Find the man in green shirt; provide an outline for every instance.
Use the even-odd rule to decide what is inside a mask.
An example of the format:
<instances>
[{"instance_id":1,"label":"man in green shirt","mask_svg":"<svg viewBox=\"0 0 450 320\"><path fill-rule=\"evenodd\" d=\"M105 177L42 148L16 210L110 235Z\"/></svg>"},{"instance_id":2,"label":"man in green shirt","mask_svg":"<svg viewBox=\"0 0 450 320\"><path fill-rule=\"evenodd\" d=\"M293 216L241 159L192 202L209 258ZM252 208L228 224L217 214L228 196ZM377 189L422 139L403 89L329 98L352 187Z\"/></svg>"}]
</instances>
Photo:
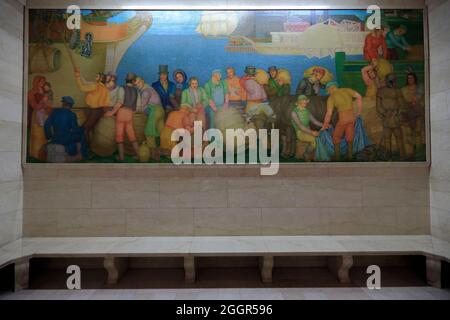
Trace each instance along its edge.
<instances>
[{"instance_id":1,"label":"man in green shirt","mask_svg":"<svg viewBox=\"0 0 450 320\"><path fill-rule=\"evenodd\" d=\"M228 108L229 104L229 92L228 85L226 81L222 80L222 74L221 70L217 69L212 72L212 76L210 80L205 84L204 88L209 101L209 107L206 108L206 112L208 116L209 122L209 128L215 128L215 115L220 109L224 108Z\"/></svg>"},{"instance_id":2,"label":"man in green shirt","mask_svg":"<svg viewBox=\"0 0 450 320\"><path fill-rule=\"evenodd\" d=\"M205 109L209 102L207 95L204 89L199 86L199 80L195 77L191 77L189 80L189 88L182 91L182 95L181 102L181 107L189 109L192 114L194 115L195 121L202 121L202 128L206 130L206 124Z\"/></svg>"},{"instance_id":3,"label":"man in green shirt","mask_svg":"<svg viewBox=\"0 0 450 320\"><path fill-rule=\"evenodd\" d=\"M310 128L311 123L321 128L324 124L317 120L306 107L308 106L309 100L305 95L300 95L297 100L296 104L291 114L292 120L292 125L296 133L297 140L309 144L305 153L309 153L315 150L317 145L315 138L319 136L319 132Z\"/></svg>"}]
</instances>

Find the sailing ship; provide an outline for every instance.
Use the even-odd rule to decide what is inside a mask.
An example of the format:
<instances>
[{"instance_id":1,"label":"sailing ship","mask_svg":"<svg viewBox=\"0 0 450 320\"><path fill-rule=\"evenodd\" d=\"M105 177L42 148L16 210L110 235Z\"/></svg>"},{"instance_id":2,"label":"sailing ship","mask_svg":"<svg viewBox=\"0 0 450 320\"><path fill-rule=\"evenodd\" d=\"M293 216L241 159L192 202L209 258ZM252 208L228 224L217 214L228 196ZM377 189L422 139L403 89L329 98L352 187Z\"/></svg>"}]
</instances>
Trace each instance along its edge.
<instances>
[{"instance_id":1,"label":"sailing ship","mask_svg":"<svg viewBox=\"0 0 450 320\"><path fill-rule=\"evenodd\" d=\"M123 41L137 33L143 26L146 30L152 26L152 15L146 12L137 12L135 16L131 19L122 23L98 22L87 21L83 19L81 22L81 38L84 38L86 33L92 33L95 43L109 43Z\"/></svg>"},{"instance_id":2,"label":"sailing ship","mask_svg":"<svg viewBox=\"0 0 450 320\"><path fill-rule=\"evenodd\" d=\"M199 24L195 30L200 33L204 36L210 38L221 38L226 37L232 34L238 25L239 20L236 12L203 12Z\"/></svg>"},{"instance_id":3,"label":"sailing ship","mask_svg":"<svg viewBox=\"0 0 450 320\"><path fill-rule=\"evenodd\" d=\"M94 43L102 43L106 44L106 55L105 70L112 71L116 70L122 58L131 45L138 39L152 26L153 20L151 13L143 11L137 11L134 17L127 21L120 23L103 22L97 23L82 21L81 30L81 37L83 38L85 34L92 33Z\"/></svg>"}]
</instances>

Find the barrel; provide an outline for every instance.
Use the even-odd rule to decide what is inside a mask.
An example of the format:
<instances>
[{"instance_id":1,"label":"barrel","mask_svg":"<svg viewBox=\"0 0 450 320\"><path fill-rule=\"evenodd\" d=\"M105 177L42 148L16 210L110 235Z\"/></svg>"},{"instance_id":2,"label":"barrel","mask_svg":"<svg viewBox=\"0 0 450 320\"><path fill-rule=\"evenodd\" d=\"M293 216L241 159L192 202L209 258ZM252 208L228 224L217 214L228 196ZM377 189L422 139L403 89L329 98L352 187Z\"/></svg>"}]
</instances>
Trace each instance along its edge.
<instances>
[{"instance_id":1,"label":"barrel","mask_svg":"<svg viewBox=\"0 0 450 320\"><path fill-rule=\"evenodd\" d=\"M133 124L138 144L139 145L141 145L145 140L146 142L145 132L144 134L147 119L147 115L145 113L141 112L136 112L133 116ZM131 143L130 143L127 135L125 133L125 153L128 155L135 155L135 153Z\"/></svg>"},{"instance_id":2,"label":"barrel","mask_svg":"<svg viewBox=\"0 0 450 320\"><path fill-rule=\"evenodd\" d=\"M55 72L59 70L61 65L61 51L56 48L48 46L34 45L30 45L29 52L29 74L38 73L50 73Z\"/></svg>"},{"instance_id":3,"label":"barrel","mask_svg":"<svg viewBox=\"0 0 450 320\"><path fill-rule=\"evenodd\" d=\"M246 130L245 123L244 119L239 111L233 108L228 108L226 109L222 108L217 112L215 121L217 130L218 128L222 132L225 145L228 151L228 145L226 139L226 129L241 129ZM235 137L234 146L235 146L234 151L236 151L238 146L237 143L238 140ZM245 140L244 143L245 145Z\"/></svg>"},{"instance_id":4,"label":"barrel","mask_svg":"<svg viewBox=\"0 0 450 320\"><path fill-rule=\"evenodd\" d=\"M99 156L104 157L112 156L117 149L117 145L115 139L115 119L112 117L102 117L97 124L94 130L90 140L90 148L92 152Z\"/></svg>"}]
</instances>

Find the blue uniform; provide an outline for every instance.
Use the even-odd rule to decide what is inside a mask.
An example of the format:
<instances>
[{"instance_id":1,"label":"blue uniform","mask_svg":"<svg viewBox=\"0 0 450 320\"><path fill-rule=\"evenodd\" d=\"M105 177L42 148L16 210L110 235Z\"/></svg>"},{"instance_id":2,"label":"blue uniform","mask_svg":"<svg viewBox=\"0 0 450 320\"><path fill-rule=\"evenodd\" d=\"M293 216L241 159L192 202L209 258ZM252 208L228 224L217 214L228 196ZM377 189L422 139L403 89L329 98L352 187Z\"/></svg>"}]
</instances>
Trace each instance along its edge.
<instances>
[{"instance_id":1,"label":"blue uniform","mask_svg":"<svg viewBox=\"0 0 450 320\"><path fill-rule=\"evenodd\" d=\"M157 81L152 84L152 86L158 93L160 97L163 108L165 109L174 107L171 102L170 100L170 96L175 96L176 91L176 87L174 83L170 81L168 81L168 85L167 92L161 83L160 81Z\"/></svg>"},{"instance_id":2,"label":"blue uniform","mask_svg":"<svg viewBox=\"0 0 450 320\"><path fill-rule=\"evenodd\" d=\"M70 110L65 108L58 108L53 110L44 125L45 134L47 139L51 141L51 143L56 144L64 145L66 153L71 156L78 154L77 143L81 143L81 152L84 158L88 156L88 152L84 129L78 126L76 114Z\"/></svg>"}]
</instances>

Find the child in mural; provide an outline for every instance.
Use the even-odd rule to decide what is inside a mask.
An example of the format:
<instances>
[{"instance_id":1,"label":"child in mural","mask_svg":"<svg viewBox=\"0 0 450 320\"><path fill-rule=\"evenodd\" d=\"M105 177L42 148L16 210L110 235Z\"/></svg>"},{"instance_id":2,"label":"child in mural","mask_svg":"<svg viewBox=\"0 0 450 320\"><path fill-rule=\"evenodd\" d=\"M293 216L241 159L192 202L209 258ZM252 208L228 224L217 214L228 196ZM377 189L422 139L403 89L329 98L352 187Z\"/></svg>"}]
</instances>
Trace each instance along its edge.
<instances>
[{"instance_id":1,"label":"child in mural","mask_svg":"<svg viewBox=\"0 0 450 320\"><path fill-rule=\"evenodd\" d=\"M384 146L387 153L387 158L392 159L392 147L391 138L393 134L396 139L396 144L399 150L400 158L404 159L405 154L403 137L401 129L401 115L405 109L405 102L401 90L397 88L397 81L395 73L392 73L386 76L386 87L381 88L378 90L376 108L378 114L382 120L383 124L383 136Z\"/></svg>"},{"instance_id":2,"label":"child in mural","mask_svg":"<svg viewBox=\"0 0 450 320\"><path fill-rule=\"evenodd\" d=\"M317 120L306 107L308 106L309 100L305 95L300 95L297 99L295 106L291 114L292 118L292 125L295 131L297 139L300 142L306 143L307 145L304 156L305 159L310 159L309 155L313 155L317 144L316 139L319 135L319 131L311 130L310 125L312 123L319 127L323 127L323 123Z\"/></svg>"},{"instance_id":3,"label":"child in mural","mask_svg":"<svg viewBox=\"0 0 450 320\"><path fill-rule=\"evenodd\" d=\"M398 50L408 51L412 50L405 38L405 34L407 33L407 26L402 25L389 31L386 36L386 41L388 52L388 56L389 60L399 60Z\"/></svg>"},{"instance_id":4,"label":"child in mural","mask_svg":"<svg viewBox=\"0 0 450 320\"><path fill-rule=\"evenodd\" d=\"M50 108L50 110L53 102L54 94L50 83L48 82L46 82L43 88L44 92L44 96L45 96L47 101Z\"/></svg>"},{"instance_id":5,"label":"child in mural","mask_svg":"<svg viewBox=\"0 0 450 320\"><path fill-rule=\"evenodd\" d=\"M285 96L290 94L290 83L287 83L285 78L279 74L279 71L276 66L271 66L268 70L270 78L269 77L268 83L263 86L270 101L276 97Z\"/></svg>"},{"instance_id":6,"label":"child in mural","mask_svg":"<svg viewBox=\"0 0 450 320\"><path fill-rule=\"evenodd\" d=\"M297 95L315 96L320 95L320 90L325 87L320 80L326 75L326 69L319 67L315 67L312 71L311 75L302 79L299 83L296 90Z\"/></svg>"},{"instance_id":7,"label":"child in mural","mask_svg":"<svg viewBox=\"0 0 450 320\"><path fill-rule=\"evenodd\" d=\"M82 77L79 69L77 67L75 70L75 79L78 87L81 91L85 93L85 103L88 105L89 109L86 120L83 126L88 137L104 114L104 108L110 105L109 102L109 91L106 87L106 75L102 73L99 73L96 75L95 82L86 82Z\"/></svg>"},{"instance_id":8,"label":"child in mural","mask_svg":"<svg viewBox=\"0 0 450 320\"><path fill-rule=\"evenodd\" d=\"M424 89L422 85L418 84L417 75L411 71L407 75L407 83L401 90L404 99L406 103L406 107L402 115L402 119L401 124L403 136L405 143L405 152L407 157L413 160L414 156L414 145L415 147L416 153L422 145L424 137L425 110Z\"/></svg>"},{"instance_id":9,"label":"child in mural","mask_svg":"<svg viewBox=\"0 0 450 320\"><path fill-rule=\"evenodd\" d=\"M209 102L208 96L204 88L199 87L199 80L195 77L191 77L189 80L189 88L183 91L182 96L181 107L185 107L191 114L190 116L193 117L194 121L201 121L203 130L205 130L207 124L206 118L205 109Z\"/></svg>"},{"instance_id":10,"label":"child in mural","mask_svg":"<svg viewBox=\"0 0 450 320\"><path fill-rule=\"evenodd\" d=\"M176 105L173 105L171 101L171 96L175 98L176 90L176 86L172 81L168 80L168 76L169 72L168 65L159 65L159 80L153 83L152 86L158 93L163 107L166 113L166 117L169 112L170 112L176 109Z\"/></svg>"},{"instance_id":11,"label":"child in mural","mask_svg":"<svg viewBox=\"0 0 450 320\"><path fill-rule=\"evenodd\" d=\"M227 77L225 80L228 86L229 92L229 103L230 107L236 108L240 111L243 111L244 103L246 99L245 90L241 86L240 82L240 78L236 75L234 67L227 67L226 71Z\"/></svg>"},{"instance_id":12,"label":"child in mural","mask_svg":"<svg viewBox=\"0 0 450 320\"><path fill-rule=\"evenodd\" d=\"M381 53L381 57L387 60L388 56L388 51L385 39L383 34L383 30L380 28L372 30L366 37L364 44L364 59L370 62L379 58Z\"/></svg>"},{"instance_id":13,"label":"child in mural","mask_svg":"<svg viewBox=\"0 0 450 320\"><path fill-rule=\"evenodd\" d=\"M336 82L330 82L325 86L329 95L327 102L327 110L322 130L325 130L329 128L330 123L334 108L337 110L339 119L335 127L333 134L333 142L335 154L335 160L340 161L340 145L342 137L345 136L345 140L347 141L347 157L350 161L353 157L353 142L355 134L355 119L360 116L362 112L362 99L361 95L352 89L348 88L339 88ZM356 99L358 109L356 113L354 112L353 99Z\"/></svg>"},{"instance_id":14,"label":"child in mural","mask_svg":"<svg viewBox=\"0 0 450 320\"><path fill-rule=\"evenodd\" d=\"M229 104L229 93L228 84L222 78L222 74L221 70L217 69L212 72L211 79L205 84L204 88L209 101L209 105L206 109L208 125L209 128L215 128L215 113L216 113L223 108L228 108Z\"/></svg>"},{"instance_id":15,"label":"child in mural","mask_svg":"<svg viewBox=\"0 0 450 320\"><path fill-rule=\"evenodd\" d=\"M84 132L84 128L79 127L77 121L77 117L75 113L70 110L75 103L72 97L68 96L64 96L61 101L63 107L59 108L55 108L51 113L46 121L44 126L45 130L45 135L50 144L63 145L65 149L66 157L66 161L69 162L78 161L87 158L88 154L88 149Z\"/></svg>"},{"instance_id":16,"label":"child in mural","mask_svg":"<svg viewBox=\"0 0 450 320\"><path fill-rule=\"evenodd\" d=\"M38 113L43 112L47 106L47 103L45 102L44 87L46 83L46 78L43 76L36 76L33 80L33 86L29 91L27 95L28 99L28 109L31 110L30 131L30 140L28 146L28 153L30 157L37 159L44 160L41 153L41 148L45 145L47 141L45 137L44 129L41 121L39 121Z\"/></svg>"},{"instance_id":17,"label":"child in mural","mask_svg":"<svg viewBox=\"0 0 450 320\"><path fill-rule=\"evenodd\" d=\"M157 146L156 142L156 138L159 137L164 126L164 110L159 96L155 89L147 84L142 77L137 77L135 81L135 85L139 90L141 97L141 104L137 106L137 111L144 112L148 115L144 133L145 133L147 145L150 149Z\"/></svg>"},{"instance_id":18,"label":"child in mural","mask_svg":"<svg viewBox=\"0 0 450 320\"><path fill-rule=\"evenodd\" d=\"M177 69L173 74L173 78L175 82L175 86L176 88L175 93L170 96L171 102L175 109L179 108L181 104L182 92L189 87L188 83L188 79L186 73L181 69Z\"/></svg>"},{"instance_id":19,"label":"child in mural","mask_svg":"<svg viewBox=\"0 0 450 320\"><path fill-rule=\"evenodd\" d=\"M118 146L119 156L118 154L117 160L122 161L124 160L124 134L126 133L135 153L135 159L137 159L138 151L139 153L137 140L133 123L133 113L136 111L137 107L142 105L140 95L138 90L134 85L137 76L132 73L128 73L126 77L125 84L124 86L119 88L118 96L116 105L114 106L112 110L105 113L106 118L116 115L115 123L116 137L116 142Z\"/></svg>"}]
</instances>

